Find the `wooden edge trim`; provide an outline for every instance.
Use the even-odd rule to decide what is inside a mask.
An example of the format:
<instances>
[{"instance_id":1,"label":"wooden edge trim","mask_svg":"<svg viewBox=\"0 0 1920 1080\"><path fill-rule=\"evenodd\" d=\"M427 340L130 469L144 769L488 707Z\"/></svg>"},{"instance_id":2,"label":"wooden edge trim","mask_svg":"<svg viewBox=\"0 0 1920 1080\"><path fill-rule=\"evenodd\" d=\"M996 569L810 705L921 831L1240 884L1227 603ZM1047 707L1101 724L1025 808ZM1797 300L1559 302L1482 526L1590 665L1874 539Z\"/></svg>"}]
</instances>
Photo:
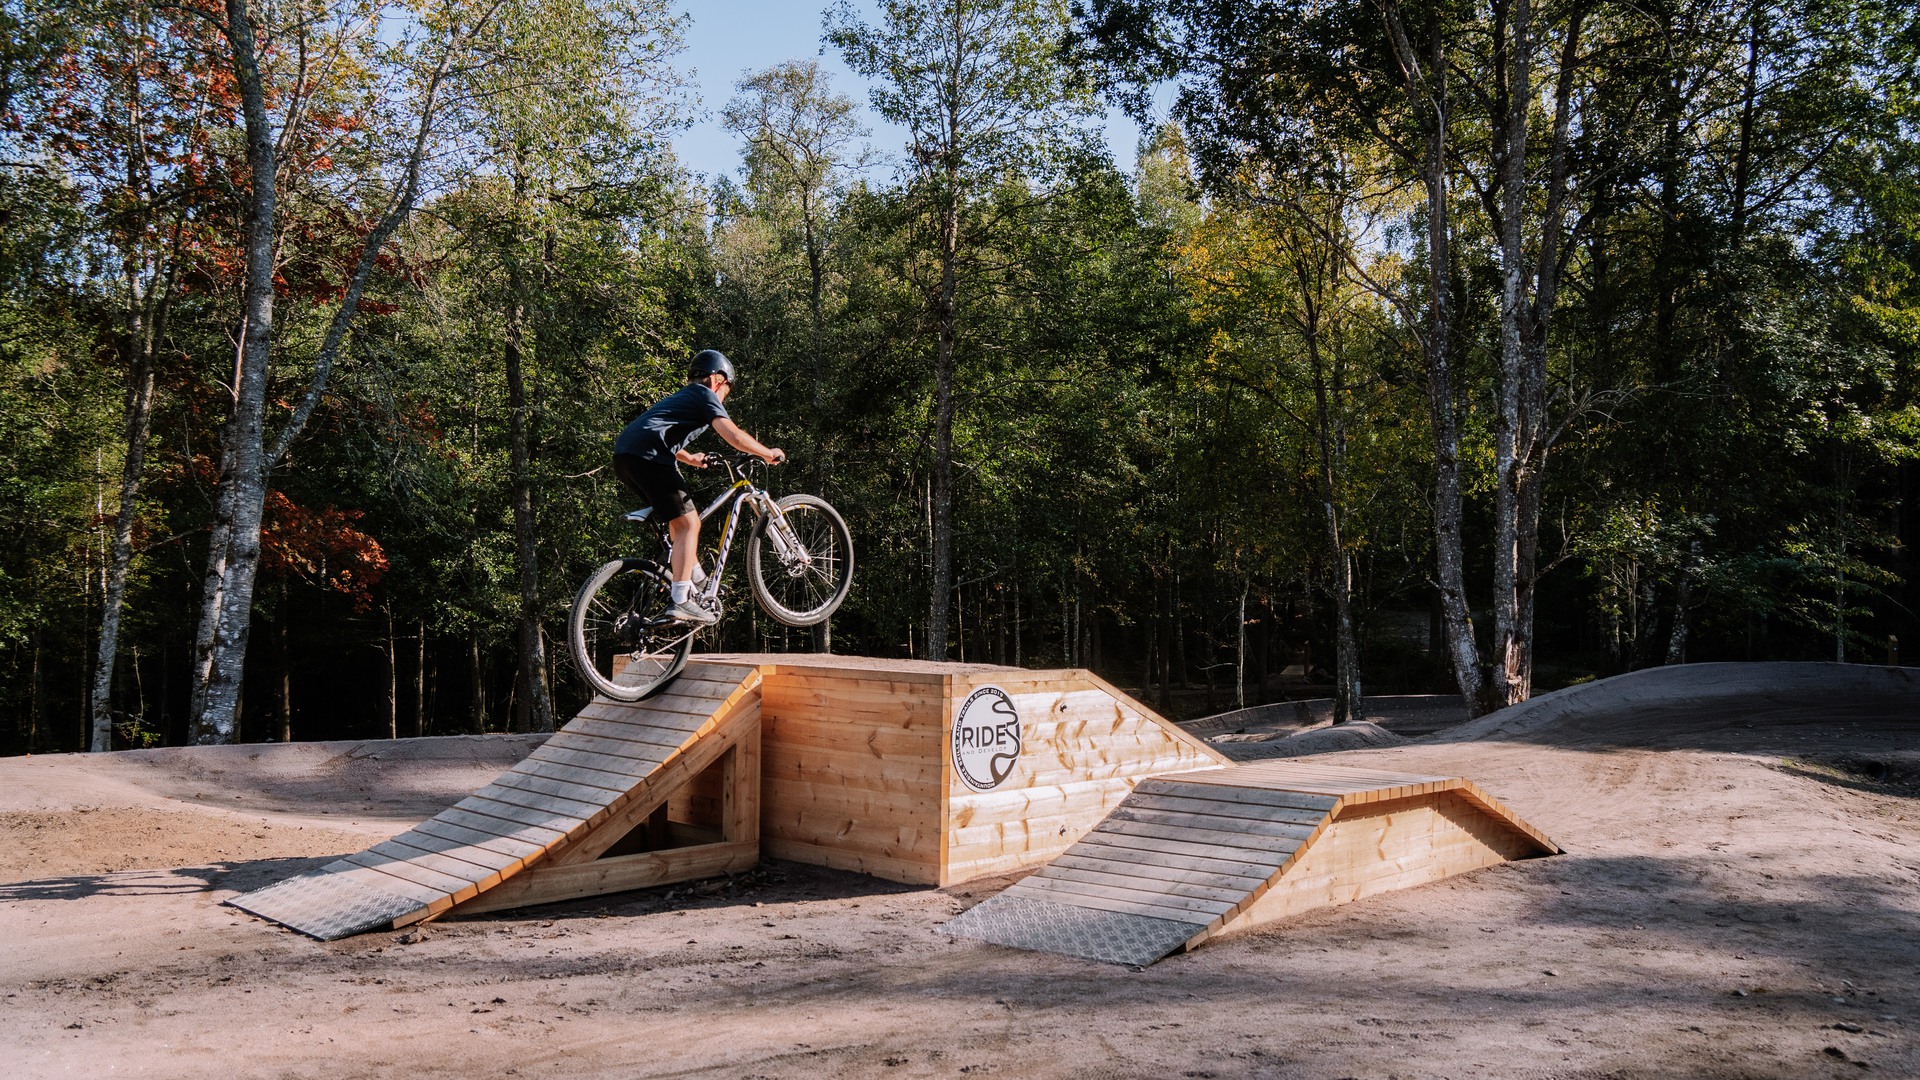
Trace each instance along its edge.
<instances>
[{"instance_id":1,"label":"wooden edge trim","mask_svg":"<svg viewBox=\"0 0 1920 1080\"><path fill-rule=\"evenodd\" d=\"M483 893L448 909L455 916L487 913L651 887L748 870L759 861L759 845L753 841L724 841L636 854L561 866L549 866L523 876L514 888Z\"/></svg>"},{"instance_id":2,"label":"wooden edge trim","mask_svg":"<svg viewBox=\"0 0 1920 1080\"><path fill-rule=\"evenodd\" d=\"M1540 831L1521 819L1499 801L1470 781L1459 778L1454 788L1464 799L1534 842L1542 855L1552 856L1564 853L1564 849Z\"/></svg>"},{"instance_id":3,"label":"wooden edge trim","mask_svg":"<svg viewBox=\"0 0 1920 1080\"><path fill-rule=\"evenodd\" d=\"M868 681L914 683L930 686L938 685L952 677L948 672L905 671L886 669L868 669L834 664L837 654L782 654L795 659L770 660L756 663L733 659L709 659L698 656L690 658L690 667L697 665L709 671L724 668L742 671L753 671L773 680L789 675L818 675L825 678L853 681ZM810 661L809 657L819 657L818 662Z\"/></svg>"},{"instance_id":4,"label":"wooden edge trim","mask_svg":"<svg viewBox=\"0 0 1920 1080\"><path fill-rule=\"evenodd\" d=\"M1196 750L1209 760L1221 766L1233 766L1235 762L1203 740L1181 728L1141 702L1106 681L1088 669L1068 669L1071 676L1087 683L1093 688L1101 690L1145 717L1163 729L1177 741Z\"/></svg>"},{"instance_id":5,"label":"wooden edge trim","mask_svg":"<svg viewBox=\"0 0 1920 1080\"><path fill-rule=\"evenodd\" d=\"M941 713L937 751L940 764L938 848L934 868L934 885L944 887L957 882L950 863L950 847L953 833L957 827L954 818L953 742L956 707L954 700L954 677L949 671L938 676Z\"/></svg>"}]
</instances>

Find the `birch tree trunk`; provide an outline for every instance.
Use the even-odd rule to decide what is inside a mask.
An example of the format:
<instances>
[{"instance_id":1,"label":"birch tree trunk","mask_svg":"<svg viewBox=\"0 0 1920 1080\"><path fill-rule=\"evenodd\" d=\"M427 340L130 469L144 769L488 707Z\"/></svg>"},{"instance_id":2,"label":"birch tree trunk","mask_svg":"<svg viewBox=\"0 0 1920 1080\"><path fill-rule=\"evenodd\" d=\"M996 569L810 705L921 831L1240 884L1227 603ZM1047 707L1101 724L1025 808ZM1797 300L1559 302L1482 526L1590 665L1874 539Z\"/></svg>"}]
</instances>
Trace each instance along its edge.
<instances>
[{"instance_id":1,"label":"birch tree trunk","mask_svg":"<svg viewBox=\"0 0 1920 1080\"><path fill-rule=\"evenodd\" d=\"M1480 662L1465 586L1462 522L1463 512L1458 408L1453 368L1452 297L1454 256L1451 243L1450 142L1452 108L1449 90L1450 65L1442 20L1430 15L1423 48L1417 48L1402 19L1399 6L1386 9L1389 33L1408 102L1425 127L1424 147L1418 165L1425 197L1428 293L1421 345L1427 371L1427 388L1435 461L1435 572L1449 668L1464 704L1475 716L1484 711Z\"/></svg>"},{"instance_id":2,"label":"birch tree trunk","mask_svg":"<svg viewBox=\"0 0 1920 1080\"><path fill-rule=\"evenodd\" d=\"M1536 37L1530 0L1512 0L1509 31L1502 39L1508 52L1505 122L1496 141L1502 274L1496 463L1494 704L1512 705L1531 698L1540 519L1547 463L1552 441L1548 422L1547 359L1548 333L1556 304L1569 173L1568 156L1579 44L1586 11L1578 7L1569 12L1558 60L1554 121L1548 145L1544 206L1540 213L1537 247L1529 256L1526 243L1529 202L1527 163L1534 92L1531 61Z\"/></svg>"},{"instance_id":3,"label":"birch tree trunk","mask_svg":"<svg viewBox=\"0 0 1920 1080\"><path fill-rule=\"evenodd\" d=\"M1526 466L1522 429L1522 371L1524 364L1521 323L1527 273L1524 261L1524 227L1526 219L1526 155L1530 103L1530 0L1511 0L1502 8L1496 7L1496 64L1504 57L1504 115L1497 118L1494 159L1500 198L1499 242L1501 275L1495 452L1495 510L1493 552L1493 703L1497 708L1525 700L1527 687L1518 638L1518 583L1522 472Z\"/></svg>"},{"instance_id":4,"label":"birch tree trunk","mask_svg":"<svg viewBox=\"0 0 1920 1080\"><path fill-rule=\"evenodd\" d=\"M265 91L256 52L255 30L244 0L226 0L226 33L243 108L250 187L246 208L244 317L233 382L231 412L223 433L216 507L195 642L191 725L194 744L230 743L237 737L239 700L250 618L267 477L264 441L264 417L274 300L276 184L276 148L266 109Z\"/></svg>"},{"instance_id":5,"label":"birch tree trunk","mask_svg":"<svg viewBox=\"0 0 1920 1080\"><path fill-rule=\"evenodd\" d=\"M498 0L480 11L473 24L452 34L416 96L419 111L401 183L364 239L358 259L321 342L307 386L269 453L265 440L265 413L271 344L276 257L277 153L274 133L266 111L266 89L258 60L254 27L243 0L226 0L227 24L225 31L244 112L250 187L246 215L244 321L233 382L232 411L222 434L221 464L194 653L191 729L195 744L228 743L237 739L241 692L266 493L272 467L286 455L319 404L380 253L417 202L444 78L469 39L485 26L499 6Z\"/></svg>"}]
</instances>

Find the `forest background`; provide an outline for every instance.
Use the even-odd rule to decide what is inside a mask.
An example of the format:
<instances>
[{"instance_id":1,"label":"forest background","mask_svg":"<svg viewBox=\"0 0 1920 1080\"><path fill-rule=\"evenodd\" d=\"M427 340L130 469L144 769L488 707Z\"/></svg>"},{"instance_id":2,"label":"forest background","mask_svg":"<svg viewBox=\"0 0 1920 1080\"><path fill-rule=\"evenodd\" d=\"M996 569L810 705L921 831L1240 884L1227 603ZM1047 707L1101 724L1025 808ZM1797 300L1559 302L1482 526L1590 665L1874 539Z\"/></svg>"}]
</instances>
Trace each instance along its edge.
<instances>
[{"instance_id":1,"label":"forest background","mask_svg":"<svg viewBox=\"0 0 1920 1080\"><path fill-rule=\"evenodd\" d=\"M1460 693L1478 711L1637 666L1705 660L1889 660L1920 647L1912 548L1920 489L1920 131L1915 110L1920 16L1889 0L1339 0L1318 4L1169 0L932 0L827 9L820 43L865 81L839 87L807 54L744 77L720 113L747 149L735 174L702 179L675 161L670 140L699 106L675 65L687 18L663 0L0 0L0 753L550 728L585 698L563 646L565 609L589 569L635 542L607 462L612 433L679 382L694 349L720 347L744 369L733 415L793 458L773 485L826 495L850 521L860 559L852 595L824 633L782 629L738 593L711 645L1091 668L1179 716L1312 691L1351 715L1367 693ZM1093 127L1101 101L1129 106L1148 132L1133 162L1115 163ZM871 142L851 96L867 96L905 145Z\"/></svg>"}]
</instances>

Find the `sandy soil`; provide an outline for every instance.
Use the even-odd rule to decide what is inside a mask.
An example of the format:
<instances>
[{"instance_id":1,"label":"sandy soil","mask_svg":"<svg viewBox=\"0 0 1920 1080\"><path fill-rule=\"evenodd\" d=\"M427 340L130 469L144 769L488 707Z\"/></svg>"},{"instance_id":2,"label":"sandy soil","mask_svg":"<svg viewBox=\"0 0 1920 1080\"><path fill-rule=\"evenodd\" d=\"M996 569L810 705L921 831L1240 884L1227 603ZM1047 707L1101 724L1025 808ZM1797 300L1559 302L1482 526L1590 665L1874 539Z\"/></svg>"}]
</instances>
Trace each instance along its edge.
<instances>
[{"instance_id":1,"label":"sandy soil","mask_svg":"<svg viewBox=\"0 0 1920 1080\"><path fill-rule=\"evenodd\" d=\"M1321 760L1471 776L1569 850L1327 910L1133 970L949 940L940 924L1009 879L934 891L777 862L730 882L651 891L320 944L241 914L218 902L394 832L473 787L526 750L526 740L484 739L232 748L0 760L0 1045L5 1076L157 1076L1268 1077L1920 1077L1920 672L1824 665L1695 666L1593 683L1402 746L1329 754Z\"/></svg>"}]
</instances>

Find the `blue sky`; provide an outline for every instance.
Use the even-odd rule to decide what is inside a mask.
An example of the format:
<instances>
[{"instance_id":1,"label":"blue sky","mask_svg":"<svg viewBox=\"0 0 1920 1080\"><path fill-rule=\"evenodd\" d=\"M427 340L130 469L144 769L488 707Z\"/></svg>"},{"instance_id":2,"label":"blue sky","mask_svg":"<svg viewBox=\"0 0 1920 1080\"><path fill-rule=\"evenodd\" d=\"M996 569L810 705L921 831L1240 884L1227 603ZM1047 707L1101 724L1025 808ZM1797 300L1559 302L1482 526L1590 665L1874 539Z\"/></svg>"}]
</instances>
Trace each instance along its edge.
<instances>
[{"instance_id":1,"label":"blue sky","mask_svg":"<svg viewBox=\"0 0 1920 1080\"><path fill-rule=\"evenodd\" d=\"M689 0L681 9L692 18L685 35L686 49L675 59L682 70L692 69L691 79L700 97L694 126L674 139L675 150L685 166L710 177L736 170L741 150L736 139L722 127L718 114L734 93L734 84L743 74L793 58L816 57L831 74L836 88L860 104L875 149L889 161L898 159L905 132L883 122L867 105L867 83L847 69L836 50L821 51L822 16L829 0ZM1106 122L1107 142L1119 167L1131 172L1139 129L1117 109L1111 109ZM856 0L855 6L871 21L879 21L876 6L867 0Z\"/></svg>"}]
</instances>

